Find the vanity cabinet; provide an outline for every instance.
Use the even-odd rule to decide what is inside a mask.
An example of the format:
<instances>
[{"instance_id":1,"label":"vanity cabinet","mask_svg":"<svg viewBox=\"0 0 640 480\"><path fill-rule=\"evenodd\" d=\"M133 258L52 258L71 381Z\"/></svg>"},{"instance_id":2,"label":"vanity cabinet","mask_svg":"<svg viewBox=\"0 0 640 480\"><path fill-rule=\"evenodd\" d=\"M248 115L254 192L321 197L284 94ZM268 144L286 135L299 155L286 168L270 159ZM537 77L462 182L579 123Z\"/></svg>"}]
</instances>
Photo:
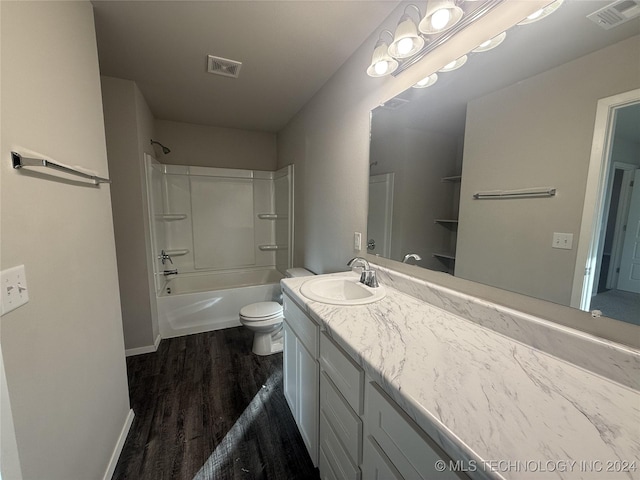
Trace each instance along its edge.
<instances>
[{"instance_id":1,"label":"vanity cabinet","mask_svg":"<svg viewBox=\"0 0 640 480\"><path fill-rule=\"evenodd\" d=\"M319 417L319 365L318 361L319 339L319 326L300 309L290 298L284 295L284 318L283 380L284 394L313 463L314 467L318 465Z\"/></svg>"},{"instance_id":2,"label":"vanity cabinet","mask_svg":"<svg viewBox=\"0 0 640 480\"><path fill-rule=\"evenodd\" d=\"M419 479L423 480L434 479L467 479L467 475L445 468L443 472L436 468L436 462L443 461L446 467L456 464L383 390L375 381L368 381L365 388L365 410L364 421L366 438L362 468L364 479Z\"/></svg>"},{"instance_id":3,"label":"vanity cabinet","mask_svg":"<svg viewBox=\"0 0 640 480\"><path fill-rule=\"evenodd\" d=\"M456 464L401 408L376 382L369 378L351 356L334 341L285 293L284 298L284 345L283 372L284 394L314 465L319 467L321 480L390 480L465 479L464 474L446 469L441 472L436 469L436 462L442 459L447 467Z\"/></svg>"}]
</instances>

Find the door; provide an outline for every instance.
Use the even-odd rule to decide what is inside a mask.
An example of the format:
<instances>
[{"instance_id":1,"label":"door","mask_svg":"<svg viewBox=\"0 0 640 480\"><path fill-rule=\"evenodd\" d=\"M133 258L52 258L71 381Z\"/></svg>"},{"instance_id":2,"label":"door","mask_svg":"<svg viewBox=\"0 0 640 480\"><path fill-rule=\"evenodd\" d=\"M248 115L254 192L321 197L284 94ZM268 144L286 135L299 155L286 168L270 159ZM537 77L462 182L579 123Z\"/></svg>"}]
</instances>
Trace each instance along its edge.
<instances>
[{"instance_id":1,"label":"door","mask_svg":"<svg viewBox=\"0 0 640 480\"><path fill-rule=\"evenodd\" d=\"M640 169L635 171L633 187L630 206L621 258L621 262L618 283L618 289L636 293L640 293L640 187Z\"/></svg>"},{"instance_id":2,"label":"door","mask_svg":"<svg viewBox=\"0 0 640 480\"><path fill-rule=\"evenodd\" d=\"M382 256L386 258L390 258L391 248L391 236L393 205L394 173L383 174L371 176L369 182L369 201L367 243L368 253Z\"/></svg>"}]
</instances>

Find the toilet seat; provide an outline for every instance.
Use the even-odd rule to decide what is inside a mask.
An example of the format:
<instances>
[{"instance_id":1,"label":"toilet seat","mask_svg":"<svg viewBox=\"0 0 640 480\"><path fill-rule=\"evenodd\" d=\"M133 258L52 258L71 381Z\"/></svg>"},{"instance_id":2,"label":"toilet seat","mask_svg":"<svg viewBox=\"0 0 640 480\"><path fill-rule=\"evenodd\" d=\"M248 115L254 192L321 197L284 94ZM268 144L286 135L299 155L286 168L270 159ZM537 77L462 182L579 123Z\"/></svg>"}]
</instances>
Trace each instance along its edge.
<instances>
[{"instance_id":1,"label":"toilet seat","mask_svg":"<svg viewBox=\"0 0 640 480\"><path fill-rule=\"evenodd\" d=\"M276 302L257 302L243 307L240 311L240 317L249 322L260 321L265 321L275 319L282 316L283 310L281 305Z\"/></svg>"}]
</instances>

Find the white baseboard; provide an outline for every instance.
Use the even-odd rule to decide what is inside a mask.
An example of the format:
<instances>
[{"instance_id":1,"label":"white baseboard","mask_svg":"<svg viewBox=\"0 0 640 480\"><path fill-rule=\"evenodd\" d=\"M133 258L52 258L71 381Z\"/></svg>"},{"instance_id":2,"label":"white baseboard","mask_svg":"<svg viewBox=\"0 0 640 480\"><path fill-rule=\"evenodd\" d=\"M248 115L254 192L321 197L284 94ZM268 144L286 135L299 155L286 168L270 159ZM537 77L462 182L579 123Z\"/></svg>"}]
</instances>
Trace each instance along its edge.
<instances>
[{"instance_id":1,"label":"white baseboard","mask_svg":"<svg viewBox=\"0 0 640 480\"><path fill-rule=\"evenodd\" d=\"M124 424L116 445L113 452L102 480L111 480L128 434L134 419L134 411L130 409Z\"/></svg>"},{"instance_id":2,"label":"white baseboard","mask_svg":"<svg viewBox=\"0 0 640 480\"><path fill-rule=\"evenodd\" d=\"M156 352L161 341L162 337L158 335L155 340L153 345L146 346L129 349L125 350L126 357L144 354Z\"/></svg>"}]
</instances>

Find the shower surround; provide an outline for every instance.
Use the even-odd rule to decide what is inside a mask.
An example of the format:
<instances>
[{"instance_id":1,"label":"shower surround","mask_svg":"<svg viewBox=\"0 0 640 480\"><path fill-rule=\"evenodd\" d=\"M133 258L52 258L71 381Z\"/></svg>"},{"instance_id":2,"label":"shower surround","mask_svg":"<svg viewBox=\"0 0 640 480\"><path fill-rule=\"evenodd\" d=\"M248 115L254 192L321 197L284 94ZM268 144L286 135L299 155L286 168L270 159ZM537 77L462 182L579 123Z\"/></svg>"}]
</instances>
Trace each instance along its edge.
<instances>
[{"instance_id":1,"label":"shower surround","mask_svg":"<svg viewBox=\"0 0 640 480\"><path fill-rule=\"evenodd\" d=\"M274 172L173 165L163 165L148 156L146 163L152 250L154 262L155 294L157 298L159 331L162 337L167 338L240 325L237 311L246 304L277 299L280 294L279 282L285 270L292 266L293 220L293 165ZM162 251L171 257L162 263ZM164 273L176 269L177 275Z\"/></svg>"}]
</instances>

